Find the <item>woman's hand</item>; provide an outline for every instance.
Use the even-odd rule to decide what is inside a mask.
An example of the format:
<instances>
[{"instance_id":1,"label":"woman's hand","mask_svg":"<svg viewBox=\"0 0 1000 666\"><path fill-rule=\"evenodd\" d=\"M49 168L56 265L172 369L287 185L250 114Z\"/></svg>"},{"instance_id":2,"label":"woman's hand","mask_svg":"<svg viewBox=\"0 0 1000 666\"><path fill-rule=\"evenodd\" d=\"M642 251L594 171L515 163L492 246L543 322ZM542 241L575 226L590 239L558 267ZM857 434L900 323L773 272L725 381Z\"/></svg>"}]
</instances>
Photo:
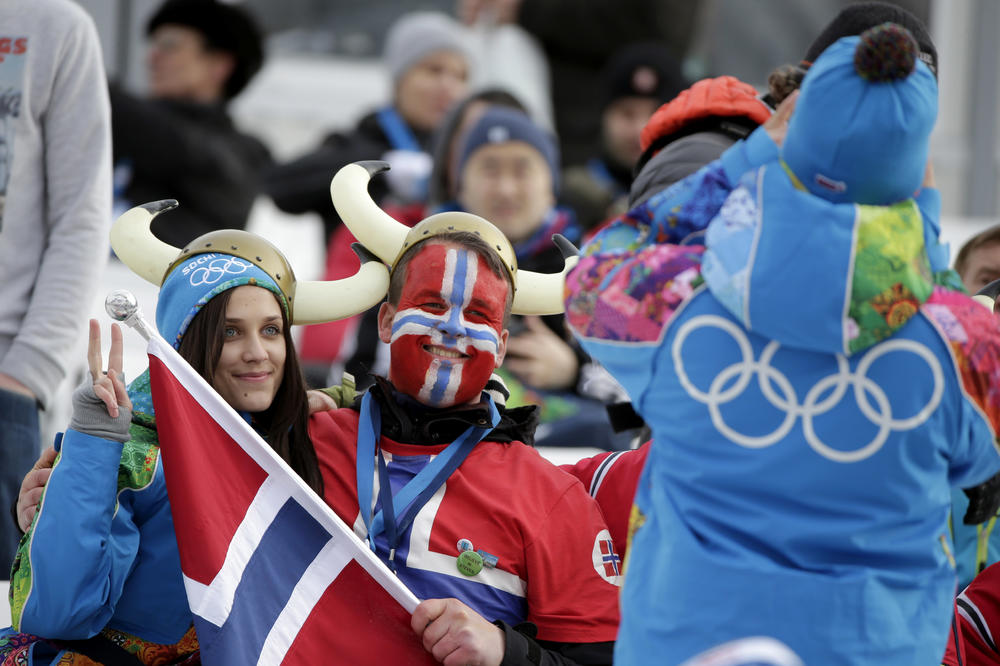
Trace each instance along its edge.
<instances>
[{"instance_id":1,"label":"woman's hand","mask_svg":"<svg viewBox=\"0 0 1000 666\"><path fill-rule=\"evenodd\" d=\"M88 360L92 383L85 381L73 392L73 412L69 426L71 430L103 439L123 443L129 440L132 407L122 375L122 336L120 328L116 325L111 326L112 338L107 372L101 370L103 363L100 338L100 328L98 322L92 319L90 325Z\"/></svg>"},{"instance_id":2,"label":"woman's hand","mask_svg":"<svg viewBox=\"0 0 1000 666\"><path fill-rule=\"evenodd\" d=\"M320 412L337 409L339 406L333 397L321 391L315 389L307 390L308 411L310 415Z\"/></svg>"},{"instance_id":3,"label":"woman's hand","mask_svg":"<svg viewBox=\"0 0 1000 666\"><path fill-rule=\"evenodd\" d=\"M88 363L94 386L94 392L104 403L110 416L117 419L120 407L131 410L132 406L122 377L123 357L123 345L121 329L118 324L111 324L111 344L107 371L102 371L103 361L100 326L96 319L90 319Z\"/></svg>"},{"instance_id":4,"label":"woman's hand","mask_svg":"<svg viewBox=\"0 0 1000 666\"><path fill-rule=\"evenodd\" d=\"M799 90L795 90L779 104L776 110L771 116L763 125L764 129L779 148L783 145L783 142L787 133L789 123L795 108L799 94Z\"/></svg>"},{"instance_id":5,"label":"woman's hand","mask_svg":"<svg viewBox=\"0 0 1000 666\"><path fill-rule=\"evenodd\" d=\"M37 506L49 477L57 454L55 448L50 446L42 452L40 456L31 469L25 476L22 482L17 500L16 513L19 527L22 532L27 532L37 511Z\"/></svg>"}]
</instances>

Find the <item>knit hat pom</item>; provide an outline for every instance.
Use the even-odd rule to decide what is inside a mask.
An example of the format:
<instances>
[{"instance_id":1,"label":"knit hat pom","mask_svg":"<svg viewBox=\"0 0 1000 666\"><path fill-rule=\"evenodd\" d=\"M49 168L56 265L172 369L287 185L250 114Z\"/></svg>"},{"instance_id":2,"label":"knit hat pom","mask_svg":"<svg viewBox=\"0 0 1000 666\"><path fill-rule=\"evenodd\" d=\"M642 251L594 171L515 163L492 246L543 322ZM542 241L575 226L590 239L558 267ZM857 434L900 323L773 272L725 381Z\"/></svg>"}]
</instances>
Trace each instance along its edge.
<instances>
[{"instance_id":1,"label":"knit hat pom","mask_svg":"<svg viewBox=\"0 0 1000 666\"><path fill-rule=\"evenodd\" d=\"M864 79L871 82L889 82L905 78L913 72L918 54L918 45L909 31L894 23L886 23L869 29L862 33L854 54L854 66L859 75Z\"/></svg>"}]
</instances>

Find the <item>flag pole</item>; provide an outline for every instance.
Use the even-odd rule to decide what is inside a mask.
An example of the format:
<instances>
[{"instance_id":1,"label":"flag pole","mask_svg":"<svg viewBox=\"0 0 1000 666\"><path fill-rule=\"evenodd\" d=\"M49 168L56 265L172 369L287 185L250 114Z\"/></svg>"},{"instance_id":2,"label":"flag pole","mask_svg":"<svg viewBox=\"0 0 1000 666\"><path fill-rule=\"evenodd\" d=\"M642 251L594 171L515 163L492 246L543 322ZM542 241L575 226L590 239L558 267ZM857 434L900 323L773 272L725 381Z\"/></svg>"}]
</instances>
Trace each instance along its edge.
<instances>
[{"instance_id":1,"label":"flag pole","mask_svg":"<svg viewBox=\"0 0 1000 666\"><path fill-rule=\"evenodd\" d=\"M109 293L105 300L105 310L111 318L124 324L135 330L148 342L153 334L152 329L141 313L136 297L129 290L116 290Z\"/></svg>"}]
</instances>

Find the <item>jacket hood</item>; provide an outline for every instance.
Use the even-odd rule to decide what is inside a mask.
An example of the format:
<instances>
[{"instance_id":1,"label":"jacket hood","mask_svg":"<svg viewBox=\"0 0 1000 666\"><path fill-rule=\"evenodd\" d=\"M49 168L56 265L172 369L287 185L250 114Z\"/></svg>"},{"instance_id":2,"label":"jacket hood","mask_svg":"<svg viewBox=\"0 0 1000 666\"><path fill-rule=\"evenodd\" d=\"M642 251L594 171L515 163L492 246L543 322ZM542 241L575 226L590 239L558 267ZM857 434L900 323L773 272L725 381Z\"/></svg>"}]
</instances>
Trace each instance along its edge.
<instances>
[{"instance_id":1,"label":"jacket hood","mask_svg":"<svg viewBox=\"0 0 1000 666\"><path fill-rule=\"evenodd\" d=\"M707 228L703 275L712 294L750 330L791 347L829 353L853 354L886 339L913 317L929 297L934 285L924 237L926 224L913 198L886 207L829 202L796 186L781 162L772 162L746 174Z\"/></svg>"}]
</instances>

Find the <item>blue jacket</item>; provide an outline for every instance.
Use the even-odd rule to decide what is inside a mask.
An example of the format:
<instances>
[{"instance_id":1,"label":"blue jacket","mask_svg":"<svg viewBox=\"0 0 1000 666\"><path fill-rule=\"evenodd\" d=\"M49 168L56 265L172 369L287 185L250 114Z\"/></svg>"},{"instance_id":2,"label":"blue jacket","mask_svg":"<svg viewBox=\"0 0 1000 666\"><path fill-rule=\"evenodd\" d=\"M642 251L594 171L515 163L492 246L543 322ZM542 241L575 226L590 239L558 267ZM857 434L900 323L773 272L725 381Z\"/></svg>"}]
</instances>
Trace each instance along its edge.
<instances>
[{"instance_id":1,"label":"blue jacket","mask_svg":"<svg viewBox=\"0 0 1000 666\"><path fill-rule=\"evenodd\" d=\"M930 664L943 655L956 586L947 522L952 488L975 486L1000 471L995 432L1000 421L1000 329L993 315L953 289L954 275L946 271L947 251L937 243L938 198L935 190L889 207L833 204L804 192L779 162L773 141L760 129L707 167L634 209L585 248L586 255L568 278L567 318L587 350L616 376L653 432L653 445L638 489L615 664L643 663L653 653L661 663L678 663L721 642L752 635L772 636L788 644L808 664Z\"/></svg>"},{"instance_id":2,"label":"blue jacket","mask_svg":"<svg viewBox=\"0 0 1000 666\"><path fill-rule=\"evenodd\" d=\"M13 629L48 638L83 640L109 628L151 643L171 645L181 640L192 625L158 448L153 428L132 422L132 440L123 444L68 430L62 438L61 449L32 527L22 540L11 575L11 605ZM134 383L129 391L134 403L142 404Z\"/></svg>"}]
</instances>

